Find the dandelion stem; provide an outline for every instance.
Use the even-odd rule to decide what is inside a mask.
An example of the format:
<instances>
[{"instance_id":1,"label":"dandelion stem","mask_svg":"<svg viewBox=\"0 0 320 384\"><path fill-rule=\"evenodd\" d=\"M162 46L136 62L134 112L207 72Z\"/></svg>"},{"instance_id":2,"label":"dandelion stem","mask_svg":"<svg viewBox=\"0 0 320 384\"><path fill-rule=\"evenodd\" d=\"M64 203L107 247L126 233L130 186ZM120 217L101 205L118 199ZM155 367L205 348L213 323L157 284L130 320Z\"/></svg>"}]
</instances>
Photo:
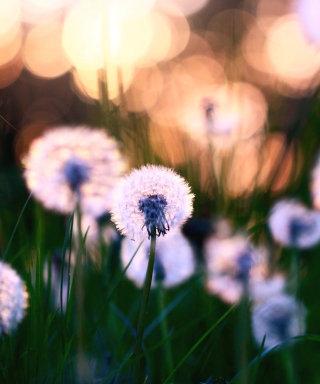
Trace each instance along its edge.
<instances>
[{"instance_id":1,"label":"dandelion stem","mask_svg":"<svg viewBox=\"0 0 320 384\"><path fill-rule=\"evenodd\" d=\"M142 350L143 335L147 310L148 301L151 288L155 257L156 245L156 229L155 227L151 229L150 252L147 270L143 289L139 315L137 327L137 333L134 347L134 351L133 358L134 358L140 354ZM142 371L142 358L137 363L134 368L134 384L140 384L143 382Z\"/></svg>"},{"instance_id":2,"label":"dandelion stem","mask_svg":"<svg viewBox=\"0 0 320 384\"><path fill-rule=\"evenodd\" d=\"M157 290L158 308L161 316L161 320L160 324L162 337L164 340L168 338L168 326L165 313L164 296L164 292L162 282L159 282L158 285ZM171 344L169 340L166 345L164 347L163 352L165 359L165 364L168 371L169 372L165 372L165 378L173 372L173 362ZM170 378L174 381L174 375Z\"/></svg>"},{"instance_id":3,"label":"dandelion stem","mask_svg":"<svg viewBox=\"0 0 320 384\"><path fill-rule=\"evenodd\" d=\"M79 384L80 383L84 382L87 377L85 356L83 346L83 313L84 315L83 302L84 298L83 293L83 278L82 257L84 246L81 224L81 214L80 205L78 201L76 208L76 212L78 235L78 241L76 261L75 274L76 303L77 332L77 354L76 367Z\"/></svg>"}]
</instances>

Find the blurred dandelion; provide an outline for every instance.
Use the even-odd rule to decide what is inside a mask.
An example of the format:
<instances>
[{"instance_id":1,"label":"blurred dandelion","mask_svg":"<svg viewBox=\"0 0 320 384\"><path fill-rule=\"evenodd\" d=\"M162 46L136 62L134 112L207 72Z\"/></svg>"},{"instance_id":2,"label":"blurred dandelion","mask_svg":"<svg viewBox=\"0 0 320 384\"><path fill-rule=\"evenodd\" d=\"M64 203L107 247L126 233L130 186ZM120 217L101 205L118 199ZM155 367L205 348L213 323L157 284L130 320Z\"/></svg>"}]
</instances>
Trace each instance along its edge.
<instances>
[{"instance_id":1,"label":"blurred dandelion","mask_svg":"<svg viewBox=\"0 0 320 384\"><path fill-rule=\"evenodd\" d=\"M12 330L14 330L24 317L27 306L28 294L25 285L23 281L13 268L6 263L0 262L0 334L8 334Z\"/></svg>"},{"instance_id":2,"label":"blurred dandelion","mask_svg":"<svg viewBox=\"0 0 320 384\"><path fill-rule=\"evenodd\" d=\"M61 127L49 131L32 143L28 154L25 160L25 177L28 187L37 199L42 202L45 207L65 213L73 212L77 201L80 205L82 212L90 214L96 217L109 210L114 186L124 170L124 163L121 157L116 141L108 136L103 131L82 126L80 127Z\"/></svg>"},{"instance_id":3,"label":"blurred dandelion","mask_svg":"<svg viewBox=\"0 0 320 384\"><path fill-rule=\"evenodd\" d=\"M114 194L115 197L111 214L111 219L116 225L120 232L133 238L144 238L147 234L150 239L152 230L156 231L157 236L164 235L170 230L173 230L183 224L187 218L189 218L192 212L192 203L194 196L190 191L190 187L183 178L170 169L162 166L148 165L134 170L122 180Z\"/></svg>"},{"instance_id":4,"label":"blurred dandelion","mask_svg":"<svg viewBox=\"0 0 320 384\"><path fill-rule=\"evenodd\" d=\"M268 224L273 237L276 241L285 246L299 248L309 248L317 244L320 240L320 213L307 209L303 204L296 200L292 199L283 199L274 205L270 213L268 220Z\"/></svg>"},{"instance_id":5,"label":"blurred dandelion","mask_svg":"<svg viewBox=\"0 0 320 384\"><path fill-rule=\"evenodd\" d=\"M152 284L153 287L157 282L161 282L163 286L168 288L179 284L191 277L195 270L196 263L193 250L190 243L181 233L177 231L164 237L159 238L157 242L154 270ZM139 249L126 272L127 277L133 281L138 287L142 287L145 277L147 268L150 249L150 243L145 241ZM128 265L137 248L136 242L131 241L129 237L125 237L122 242L121 253L121 257L123 268Z\"/></svg>"},{"instance_id":6,"label":"blurred dandelion","mask_svg":"<svg viewBox=\"0 0 320 384\"><path fill-rule=\"evenodd\" d=\"M239 301L247 289L252 280L258 279L266 273L267 265L267 252L263 249L255 249L243 236L237 235L235 236L223 239L212 236L208 238L204 245L204 253L207 270L207 276L206 287L209 292L218 296L224 301L231 303L235 303Z\"/></svg>"},{"instance_id":7,"label":"blurred dandelion","mask_svg":"<svg viewBox=\"0 0 320 384\"><path fill-rule=\"evenodd\" d=\"M272 296L256 305L254 305L252 313L252 331L257 345L260 346L265 335L266 335L264 347L269 348L292 337L304 334L305 330L305 321L306 311L303 305L294 298L294 297L284 293L280 293L277 295Z\"/></svg>"}]
</instances>

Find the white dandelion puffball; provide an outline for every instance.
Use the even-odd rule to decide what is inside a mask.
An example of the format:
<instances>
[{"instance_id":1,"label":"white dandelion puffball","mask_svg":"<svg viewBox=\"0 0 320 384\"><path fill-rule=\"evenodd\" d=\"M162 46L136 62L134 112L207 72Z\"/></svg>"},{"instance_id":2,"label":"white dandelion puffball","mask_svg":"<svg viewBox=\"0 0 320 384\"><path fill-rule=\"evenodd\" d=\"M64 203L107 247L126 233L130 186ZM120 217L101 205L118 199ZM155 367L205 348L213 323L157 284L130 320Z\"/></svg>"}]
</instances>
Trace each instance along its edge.
<instances>
[{"instance_id":1,"label":"white dandelion puffball","mask_svg":"<svg viewBox=\"0 0 320 384\"><path fill-rule=\"evenodd\" d=\"M178 231L177 231L160 238L157 242L152 286L154 287L156 283L161 281L162 285L167 288L180 284L191 277L195 270L196 265L194 253L191 245L187 239ZM131 263L126 272L126 276L135 283L135 286L142 287L145 279L148 264L150 249L150 242L144 241L135 255ZM121 260L123 268L126 268L139 245L139 243L133 241L129 238L125 237L122 242L121 249Z\"/></svg>"},{"instance_id":2,"label":"white dandelion puffball","mask_svg":"<svg viewBox=\"0 0 320 384\"><path fill-rule=\"evenodd\" d=\"M253 307L251 320L252 324L252 330L254 338L259 348L265 335L266 336L264 348L270 348L281 342L298 335L303 335L305 331L305 321L306 311L304 307L301 303L297 302L295 298L284 293L272 297Z\"/></svg>"},{"instance_id":3,"label":"white dandelion puffball","mask_svg":"<svg viewBox=\"0 0 320 384\"><path fill-rule=\"evenodd\" d=\"M147 165L138 169L134 169L131 173L124 177L114 194L114 200L111 212L111 219L116 225L119 231L133 239L138 238L150 237L152 230L156 232L157 236L164 235L170 230L180 227L191 215L193 209L192 204L194 196L190 191L190 187L184 179L172 170L163 166Z\"/></svg>"},{"instance_id":4,"label":"white dandelion puffball","mask_svg":"<svg viewBox=\"0 0 320 384\"><path fill-rule=\"evenodd\" d=\"M27 307L28 295L24 282L12 267L4 262L0 262L0 333L5 335L16 328L23 318Z\"/></svg>"},{"instance_id":5,"label":"white dandelion puffball","mask_svg":"<svg viewBox=\"0 0 320 384\"><path fill-rule=\"evenodd\" d=\"M267 253L254 248L242 235L237 235L225 239L221 239L214 236L209 237L204 244L204 254L206 265L206 287L208 292L218 296L224 301L231 304L237 303L241 298L245 290L254 279L258 279L265 273L267 262Z\"/></svg>"},{"instance_id":6,"label":"white dandelion puffball","mask_svg":"<svg viewBox=\"0 0 320 384\"><path fill-rule=\"evenodd\" d=\"M283 199L274 205L270 213L268 220L268 224L273 237L277 241L284 246L300 248L302 249L311 247L317 244L320 240L320 213L306 208L303 204L296 200L292 199Z\"/></svg>"},{"instance_id":7,"label":"white dandelion puffball","mask_svg":"<svg viewBox=\"0 0 320 384\"><path fill-rule=\"evenodd\" d=\"M124 163L121 157L116 141L107 135L104 131L81 126L82 127L59 127L48 131L41 137L32 142L29 152L25 160L25 177L27 185L34 195L46 208L56 210L63 213L73 212L77 199L80 204L82 212L90 214L96 217L110 210L110 204L114 187L124 170Z\"/></svg>"}]
</instances>

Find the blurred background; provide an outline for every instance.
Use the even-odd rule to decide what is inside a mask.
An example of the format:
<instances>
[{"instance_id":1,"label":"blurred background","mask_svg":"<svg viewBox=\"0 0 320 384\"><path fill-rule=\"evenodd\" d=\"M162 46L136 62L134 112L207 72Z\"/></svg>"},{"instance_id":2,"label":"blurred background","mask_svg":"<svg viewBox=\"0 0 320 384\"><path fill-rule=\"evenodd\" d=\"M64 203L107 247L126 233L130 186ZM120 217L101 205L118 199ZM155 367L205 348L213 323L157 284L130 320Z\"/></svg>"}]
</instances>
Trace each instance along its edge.
<instances>
[{"instance_id":1,"label":"blurred background","mask_svg":"<svg viewBox=\"0 0 320 384\"><path fill-rule=\"evenodd\" d=\"M314 163L318 145L318 91L320 60L319 8L313 0L249 0L243 1L139 0L133 4L128 0L115 3L105 0L86 1L66 0L57 1L17 0L9 2L1 1L0 39L0 205L14 204L23 188L17 188L25 156L31 141L49 127L60 125L87 125L104 127L122 143L122 149L130 167L152 162L174 167L188 177L198 195L196 216L209 217L214 213L226 213L230 200L242 205L237 217L247 222L256 201L268 210L269 200L286 193L302 195L302 199L308 202L309 172Z\"/></svg>"},{"instance_id":2,"label":"blurred background","mask_svg":"<svg viewBox=\"0 0 320 384\"><path fill-rule=\"evenodd\" d=\"M266 218L273 203L281 197L296 197L309 206L319 207L310 194L311 172L319 150L320 103L319 96L320 68L320 5L314 0L120 0L0 0L0 251L4 251L28 193L22 176L25 156L32 141L50 127L62 125L85 125L106 128L118 141L129 168L148 163L162 164L174 168L188 180L196 197L193 218L184 226L184 232L200 253L204 239L216 229L215 219L222 216L228 219L234 228L249 231L255 244L270 243L270 235L266 226ZM20 224L22 228L12 249L13 263L20 264L21 244L34 244L29 235L37 228L34 211L41 216L44 224L42 230L44 252L62 245L65 228L65 218L51 212L41 212L39 205L30 205ZM318 282L318 247L311 251L303 251L308 257L303 262L303 274L309 278L302 282L301 293L311 314L308 325L310 333L319 333ZM233 359L224 351L216 361L222 372L215 374L206 360L196 382L224 374L230 379L236 371ZM320 375L314 362L320 355L318 346L304 351L308 357L301 364L301 378L308 371L309 382L318 382ZM284 270L288 267L288 253L275 252L271 245L270 257L272 266L280 264ZM232 348L231 336L222 330L222 336L216 335L212 339L220 349L225 344ZM217 313L223 314L227 307L216 300ZM196 293L191 304L191 311L197 312ZM196 361L190 361L191 372L198 372ZM270 363L276 373L280 362L276 360ZM185 316L183 312L176 320L180 324ZM207 346L202 352L215 352ZM54 225L56 230L54 237L50 230ZM310 363L316 370L310 374ZM280 372L279 382L285 382ZM206 329L206 322L198 329ZM208 305L205 296L202 304Z\"/></svg>"}]
</instances>

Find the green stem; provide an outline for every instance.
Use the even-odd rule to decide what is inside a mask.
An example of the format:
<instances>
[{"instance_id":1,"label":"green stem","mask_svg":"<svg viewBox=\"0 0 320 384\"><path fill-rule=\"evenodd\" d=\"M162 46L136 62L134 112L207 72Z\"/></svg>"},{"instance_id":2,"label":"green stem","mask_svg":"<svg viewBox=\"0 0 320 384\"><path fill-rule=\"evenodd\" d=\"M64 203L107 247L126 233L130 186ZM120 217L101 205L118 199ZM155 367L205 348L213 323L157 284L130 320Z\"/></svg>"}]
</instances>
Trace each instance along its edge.
<instances>
[{"instance_id":1,"label":"green stem","mask_svg":"<svg viewBox=\"0 0 320 384\"><path fill-rule=\"evenodd\" d=\"M83 303L84 299L83 290L83 275L82 256L84 248L84 244L81 225L81 214L80 205L78 201L76 208L77 227L78 237L78 241L76 253L75 279L76 299L76 305L77 339L77 343L76 368L78 379L78 383L85 382L88 377L86 366L86 362L84 350L83 345L83 320L84 312Z\"/></svg>"},{"instance_id":2,"label":"green stem","mask_svg":"<svg viewBox=\"0 0 320 384\"><path fill-rule=\"evenodd\" d=\"M159 312L161 316L161 321L160 323L162 338L164 340L168 338L168 327L167 320L164 314L165 309L164 296L164 292L162 282L159 282L157 288L157 299ZM165 364L167 371L168 372L164 372L165 376L166 377L171 374L172 371L173 373L173 361L171 345L170 341L168 341L166 345L165 344L163 352L165 359ZM170 378L174 381L174 375Z\"/></svg>"},{"instance_id":3,"label":"green stem","mask_svg":"<svg viewBox=\"0 0 320 384\"><path fill-rule=\"evenodd\" d=\"M143 335L147 310L148 301L151 288L155 257L156 245L156 232L155 227L152 231L150 245L150 252L147 270L143 289L139 315L137 327L137 333L135 342L134 347L134 351L133 358L134 358L141 354L142 348ZM140 384L143 382L142 373L142 357L134 367L134 384Z\"/></svg>"}]
</instances>

